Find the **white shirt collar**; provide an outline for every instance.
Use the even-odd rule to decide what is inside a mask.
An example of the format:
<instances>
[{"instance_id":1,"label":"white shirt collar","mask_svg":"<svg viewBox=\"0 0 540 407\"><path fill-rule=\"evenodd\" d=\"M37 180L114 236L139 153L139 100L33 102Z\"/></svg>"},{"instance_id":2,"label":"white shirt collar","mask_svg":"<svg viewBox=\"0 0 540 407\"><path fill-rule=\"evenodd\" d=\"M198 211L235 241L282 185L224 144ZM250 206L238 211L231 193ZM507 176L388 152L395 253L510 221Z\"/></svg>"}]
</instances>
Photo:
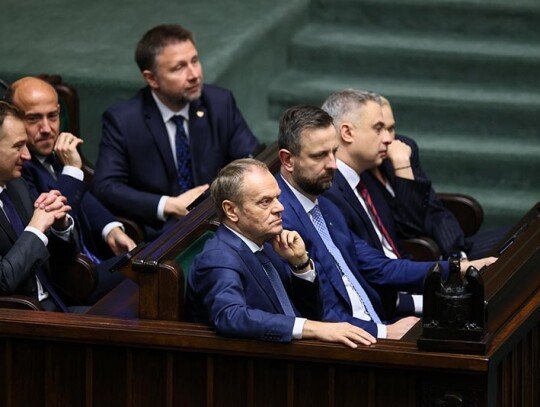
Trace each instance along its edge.
<instances>
[{"instance_id":1,"label":"white shirt collar","mask_svg":"<svg viewBox=\"0 0 540 407\"><path fill-rule=\"evenodd\" d=\"M157 96L153 91L151 91L152 97L153 97L165 123L169 121L173 116L178 115L182 116L185 121L189 121L189 111L190 103L186 103L186 105L179 111L175 112L168 108Z\"/></svg>"},{"instance_id":2,"label":"white shirt collar","mask_svg":"<svg viewBox=\"0 0 540 407\"><path fill-rule=\"evenodd\" d=\"M241 239L248 247L253 253L260 251L263 247L258 245L240 233L225 224L223 224L223 225Z\"/></svg>"},{"instance_id":3,"label":"white shirt collar","mask_svg":"<svg viewBox=\"0 0 540 407\"><path fill-rule=\"evenodd\" d=\"M284 181L289 187L300 203L306 212L307 213L309 213L318 203L318 199L315 200L315 202L312 201L307 197L299 191L292 186L281 174L280 175Z\"/></svg>"},{"instance_id":4,"label":"white shirt collar","mask_svg":"<svg viewBox=\"0 0 540 407\"><path fill-rule=\"evenodd\" d=\"M336 161L338 169L342 174L346 180L353 190L357 188L360 178L359 174L352 168L349 165L338 159Z\"/></svg>"}]
</instances>

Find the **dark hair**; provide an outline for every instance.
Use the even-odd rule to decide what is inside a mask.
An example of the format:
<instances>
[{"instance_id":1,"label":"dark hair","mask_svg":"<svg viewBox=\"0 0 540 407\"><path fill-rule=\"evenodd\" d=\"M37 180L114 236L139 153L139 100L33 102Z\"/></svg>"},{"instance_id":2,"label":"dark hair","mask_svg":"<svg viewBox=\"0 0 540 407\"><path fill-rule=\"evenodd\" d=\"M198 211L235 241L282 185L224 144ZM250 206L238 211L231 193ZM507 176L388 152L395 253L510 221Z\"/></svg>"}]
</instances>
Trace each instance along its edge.
<instances>
[{"instance_id":1,"label":"dark hair","mask_svg":"<svg viewBox=\"0 0 540 407\"><path fill-rule=\"evenodd\" d=\"M323 110L317 107L308 105L300 105L288 109L283 114L280 119L279 127L278 144L279 149L287 149L292 155L299 155L301 150L301 136L303 131L307 129L315 129L326 128L334 124L331 116Z\"/></svg>"},{"instance_id":2,"label":"dark hair","mask_svg":"<svg viewBox=\"0 0 540 407\"><path fill-rule=\"evenodd\" d=\"M243 183L245 174L256 168L269 171L266 164L258 160L250 158L234 160L220 170L216 178L212 183L210 189L210 193L216 208L219 222L223 220L225 216L222 206L223 200L229 200L238 204L243 203Z\"/></svg>"},{"instance_id":3,"label":"dark hair","mask_svg":"<svg viewBox=\"0 0 540 407\"><path fill-rule=\"evenodd\" d=\"M11 116L12 116L20 120L24 120L24 115L22 111L16 107L11 104L4 101L0 101L0 129L3 125L4 121L6 117Z\"/></svg>"},{"instance_id":4,"label":"dark hair","mask_svg":"<svg viewBox=\"0 0 540 407\"><path fill-rule=\"evenodd\" d=\"M145 70L152 70L157 56L165 46L170 44L187 41L190 41L195 44L192 33L187 29L179 25L169 24L163 24L155 27L146 32L142 38L138 42L135 52L135 60L141 72Z\"/></svg>"}]
</instances>

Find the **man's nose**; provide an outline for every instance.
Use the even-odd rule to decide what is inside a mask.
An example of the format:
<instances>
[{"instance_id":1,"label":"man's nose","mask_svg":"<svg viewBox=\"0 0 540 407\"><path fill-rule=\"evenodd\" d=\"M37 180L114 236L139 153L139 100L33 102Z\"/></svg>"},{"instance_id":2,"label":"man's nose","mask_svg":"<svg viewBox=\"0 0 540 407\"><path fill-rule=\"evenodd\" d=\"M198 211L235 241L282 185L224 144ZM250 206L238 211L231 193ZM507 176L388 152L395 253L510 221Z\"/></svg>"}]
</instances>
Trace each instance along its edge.
<instances>
[{"instance_id":1,"label":"man's nose","mask_svg":"<svg viewBox=\"0 0 540 407\"><path fill-rule=\"evenodd\" d=\"M47 133L51 132L51 127L48 119L46 117L44 118L43 118L40 124L40 126L39 128L41 132L45 132Z\"/></svg>"},{"instance_id":2,"label":"man's nose","mask_svg":"<svg viewBox=\"0 0 540 407\"><path fill-rule=\"evenodd\" d=\"M22 160L27 161L31 159L31 155L29 151L27 146L25 144L24 147L21 148L20 152L20 156Z\"/></svg>"}]
</instances>

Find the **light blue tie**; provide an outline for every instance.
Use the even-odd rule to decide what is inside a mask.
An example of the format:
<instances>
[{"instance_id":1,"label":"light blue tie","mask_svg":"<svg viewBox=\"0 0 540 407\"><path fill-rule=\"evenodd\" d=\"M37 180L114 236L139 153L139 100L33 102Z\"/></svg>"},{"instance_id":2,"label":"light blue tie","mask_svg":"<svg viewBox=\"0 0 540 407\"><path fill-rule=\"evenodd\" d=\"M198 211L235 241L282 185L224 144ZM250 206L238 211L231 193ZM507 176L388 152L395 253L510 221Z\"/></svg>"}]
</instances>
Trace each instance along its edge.
<instances>
[{"instance_id":1,"label":"light blue tie","mask_svg":"<svg viewBox=\"0 0 540 407\"><path fill-rule=\"evenodd\" d=\"M361 285L351 271L348 266L339 249L335 246L321 212L319 206L315 205L309 212L311 214L313 221L315 227L341 272L348 278L364 305L369 315L374 322L380 324L381 321L374 308L367 294Z\"/></svg>"},{"instance_id":2,"label":"light blue tie","mask_svg":"<svg viewBox=\"0 0 540 407\"><path fill-rule=\"evenodd\" d=\"M272 285L277 296L281 306L285 314L289 316L295 316L295 313L286 291L281 280L277 271L264 251L260 250L254 254L262 265Z\"/></svg>"}]
</instances>

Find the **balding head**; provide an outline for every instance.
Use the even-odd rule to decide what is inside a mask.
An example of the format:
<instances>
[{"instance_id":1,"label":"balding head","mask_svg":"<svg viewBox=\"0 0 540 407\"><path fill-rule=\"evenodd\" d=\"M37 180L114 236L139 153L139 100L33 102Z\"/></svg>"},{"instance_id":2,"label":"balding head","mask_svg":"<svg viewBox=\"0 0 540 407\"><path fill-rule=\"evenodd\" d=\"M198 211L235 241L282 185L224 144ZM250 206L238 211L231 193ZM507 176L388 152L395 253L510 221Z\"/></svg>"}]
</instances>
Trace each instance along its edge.
<instances>
[{"instance_id":1,"label":"balding head","mask_svg":"<svg viewBox=\"0 0 540 407\"><path fill-rule=\"evenodd\" d=\"M57 137L58 137L60 128L59 116L60 108L58 101L58 96L54 87L44 80L34 77L25 77L18 80L11 85L6 96L6 99L23 111L25 118L24 122L28 138L28 147L33 152L45 156L49 155L52 151Z\"/></svg>"},{"instance_id":2,"label":"balding head","mask_svg":"<svg viewBox=\"0 0 540 407\"><path fill-rule=\"evenodd\" d=\"M4 99L23 110L20 106L35 102L34 101L38 98L44 95L56 98L56 102L58 105L58 97L56 91L53 86L40 78L28 76L29 77L24 77L12 83L9 88Z\"/></svg>"}]
</instances>

